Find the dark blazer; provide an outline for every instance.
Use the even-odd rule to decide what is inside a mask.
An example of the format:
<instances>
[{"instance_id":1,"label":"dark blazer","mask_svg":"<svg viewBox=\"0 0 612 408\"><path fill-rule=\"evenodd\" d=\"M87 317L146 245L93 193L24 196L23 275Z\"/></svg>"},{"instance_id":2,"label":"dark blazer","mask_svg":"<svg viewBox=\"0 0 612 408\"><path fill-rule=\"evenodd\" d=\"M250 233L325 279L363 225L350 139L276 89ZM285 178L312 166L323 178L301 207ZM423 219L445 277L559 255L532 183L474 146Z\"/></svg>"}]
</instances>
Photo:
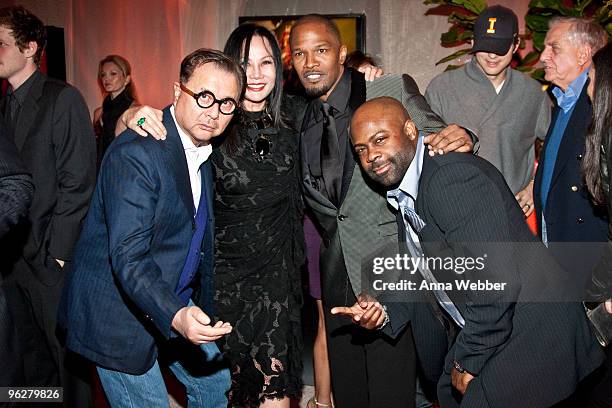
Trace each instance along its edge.
<instances>
[{"instance_id":1,"label":"dark blazer","mask_svg":"<svg viewBox=\"0 0 612 408\"><path fill-rule=\"evenodd\" d=\"M535 300L547 300L554 282L547 279L546 269L553 268L552 258L546 259L547 251L528 230L521 210L499 171L485 160L472 155L452 153L432 158L425 152L416 205L416 210L426 224L419 234L425 254L430 257L480 256L487 253L484 269L458 275L450 271L432 270L440 282L449 282L455 279L488 280L507 283L505 291L446 291L461 312L466 322L446 358L438 394L442 407L457 405L451 393L450 374L453 359L458 361L468 371L476 375L468 387L461 406L522 407L548 407L570 395L580 380L601 364L601 352L593 337L580 304L570 302L558 303L548 302L534 303ZM390 314L390 318L402 319L400 313Z\"/></svg>"},{"instance_id":2,"label":"dark blazer","mask_svg":"<svg viewBox=\"0 0 612 408\"><path fill-rule=\"evenodd\" d=\"M22 162L15 146L9 139L3 126L3 120L0 115L0 237L7 233L11 227L15 225L26 216L33 196L34 189L31 177ZM0 276L0 282L2 282L1 275Z\"/></svg>"},{"instance_id":3,"label":"dark blazer","mask_svg":"<svg viewBox=\"0 0 612 408\"><path fill-rule=\"evenodd\" d=\"M597 207L593 205L582 177L581 162L585 149L585 138L592 114L592 108L586 90L588 85L587 81L575 106L560 144L554 168L544 213L547 227L547 237L550 249L560 264L570 270L577 271L578 275L586 279L601 255L601 246L575 244L575 250L570 250L567 244L554 244L561 243L602 242L606 240L607 224L605 207ZM543 166L547 159L546 150L550 135L553 130L560 108L555 106L549 131L544 144L535 178L534 191L534 199L538 231L542 231L542 215L541 194Z\"/></svg>"},{"instance_id":4,"label":"dark blazer","mask_svg":"<svg viewBox=\"0 0 612 408\"><path fill-rule=\"evenodd\" d=\"M66 331L67 347L101 366L135 375L145 373L156 361L158 350L158 342L171 336L171 322L177 311L185 305L175 292L193 234L194 208L187 163L182 143L168 108L165 108L163 119L168 135L165 141L141 137L128 129L109 147L101 168L100 176L83 230L76 247L74 260L60 308L59 323ZM211 299L210 286L212 280L214 219L212 205L212 174L210 163L206 162L202 169L202 192L206 191L208 214L199 272L200 288L191 298L201 307Z\"/></svg>"},{"instance_id":5,"label":"dark blazer","mask_svg":"<svg viewBox=\"0 0 612 408\"><path fill-rule=\"evenodd\" d=\"M14 256L22 255L43 283L52 284L58 280L58 269L53 259L71 260L73 247L78 237L82 222L86 215L95 180L95 139L87 106L77 89L63 82L48 78L39 72L34 72L35 77L27 97L22 106L14 137L15 144L27 169L31 174L36 189L28 218L29 223L16 230L6 242L11 249L4 252Z\"/></svg>"},{"instance_id":6,"label":"dark blazer","mask_svg":"<svg viewBox=\"0 0 612 408\"><path fill-rule=\"evenodd\" d=\"M31 177L25 168L13 143L8 138L0 115L0 238L27 215L27 211L31 202L34 190ZM2 285L3 279L0 269L0 361L3 361L5 369L0 373L0 384L7 385L23 384L23 365L19 348L20 340L16 334L14 319L9 310L5 293Z\"/></svg>"}]
</instances>

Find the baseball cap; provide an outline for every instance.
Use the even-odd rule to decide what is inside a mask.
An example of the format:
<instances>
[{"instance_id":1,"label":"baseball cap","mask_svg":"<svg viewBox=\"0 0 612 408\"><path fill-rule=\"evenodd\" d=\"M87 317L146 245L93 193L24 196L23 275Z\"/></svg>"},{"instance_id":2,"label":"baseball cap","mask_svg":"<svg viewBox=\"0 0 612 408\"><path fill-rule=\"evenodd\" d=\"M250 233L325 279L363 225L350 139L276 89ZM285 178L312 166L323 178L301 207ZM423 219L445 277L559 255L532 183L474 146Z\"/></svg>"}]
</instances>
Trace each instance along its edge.
<instances>
[{"instance_id":1,"label":"baseball cap","mask_svg":"<svg viewBox=\"0 0 612 408\"><path fill-rule=\"evenodd\" d=\"M507 53L513 43L515 36L518 35L518 20L516 14L511 10L502 6L493 6L484 10L477 18L474 27L474 41L471 53L480 52L491 52L499 55L503 55Z\"/></svg>"}]
</instances>

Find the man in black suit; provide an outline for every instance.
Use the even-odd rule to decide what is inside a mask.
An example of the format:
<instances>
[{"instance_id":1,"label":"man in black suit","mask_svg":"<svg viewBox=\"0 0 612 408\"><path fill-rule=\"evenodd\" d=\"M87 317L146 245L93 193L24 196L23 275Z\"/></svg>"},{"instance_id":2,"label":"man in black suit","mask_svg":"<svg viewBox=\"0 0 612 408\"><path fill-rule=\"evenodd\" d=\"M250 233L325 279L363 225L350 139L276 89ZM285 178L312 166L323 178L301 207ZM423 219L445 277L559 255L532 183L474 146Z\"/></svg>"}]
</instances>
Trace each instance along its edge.
<instances>
[{"instance_id":1,"label":"man in black suit","mask_svg":"<svg viewBox=\"0 0 612 408\"><path fill-rule=\"evenodd\" d=\"M394 342L378 333L369 333L352 325L347 319L329 316L329 307L340 304L349 305L353 303L360 284L361 260L371 248L370 243L381 236L393 240L397 231L393 215L387 209L384 197L374 186L365 182L353 156L348 135L348 127L353 111L372 94L394 95L403 101L420 128L428 132L439 132L427 139L431 147L438 152L458 149L472 151L472 140L465 131L455 124L448 127L432 112L411 76L382 77L367 84L362 74L343 68L347 50L334 23L321 15L309 15L298 20L292 29L290 40L293 66L308 96L312 98L308 106L302 123L301 144L302 175L305 200L322 232L322 243L320 263L322 293L333 394L337 406L355 408L364 407L415 406L416 361L414 357L414 345L410 326Z\"/></svg>"},{"instance_id":2,"label":"man in black suit","mask_svg":"<svg viewBox=\"0 0 612 408\"><path fill-rule=\"evenodd\" d=\"M57 308L65 278L64 265L71 260L71 254L87 210L95 179L95 140L87 106L77 89L62 82L49 79L37 69L46 41L45 27L38 18L22 7L5 7L0 10L0 39L2 46L0 57L0 78L8 79L9 87L7 97L0 102L9 134L34 182L35 192L27 223L12 231L2 244L6 271L11 271L5 283L9 306L18 324L17 334L24 349L25 386L64 386L64 399L67 405L71 404L72 387L69 383L71 378L64 371L64 352L55 334ZM83 399L76 405L85 406Z\"/></svg>"},{"instance_id":3,"label":"man in black suit","mask_svg":"<svg viewBox=\"0 0 612 408\"><path fill-rule=\"evenodd\" d=\"M404 108L395 99L377 98L364 103L354 114L351 124L351 138L362 167L369 177L386 188L389 204L399 210L398 220L402 225L406 244L413 258L449 258L457 265L467 255L473 255L476 266L480 256L483 266L450 271L429 261L419 266L416 275L419 290L433 294L435 300L461 330L445 359L444 372L438 385L438 397L442 407L515 407L519 406L548 407L570 395L579 381L600 365L602 355L591 333L583 311L577 302L551 302L560 299L557 282L547 280L542 266L553 267L545 259L545 248L533 237L523 219L522 212L499 171L485 160L472 155L451 153L433 157L426 154L422 138ZM393 336L412 319L412 305L396 302L385 303L385 309L376 301L362 301L350 307L333 308L332 313L347 314L366 329L378 328ZM478 279L498 284L497 288L461 288L457 282Z\"/></svg>"}]
</instances>

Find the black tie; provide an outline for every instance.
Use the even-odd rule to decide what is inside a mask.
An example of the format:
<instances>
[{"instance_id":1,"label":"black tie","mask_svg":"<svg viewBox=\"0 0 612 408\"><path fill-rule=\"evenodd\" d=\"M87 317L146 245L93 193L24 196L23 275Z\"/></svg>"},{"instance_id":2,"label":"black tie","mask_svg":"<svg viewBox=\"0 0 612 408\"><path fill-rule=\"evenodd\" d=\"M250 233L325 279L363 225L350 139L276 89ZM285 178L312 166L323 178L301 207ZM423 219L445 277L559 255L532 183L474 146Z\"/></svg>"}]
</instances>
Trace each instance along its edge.
<instances>
[{"instance_id":1,"label":"black tie","mask_svg":"<svg viewBox=\"0 0 612 408\"><path fill-rule=\"evenodd\" d=\"M7 94L7 101L6 118L6 122L9 134L14 139L14 131L16 128L17 115L19 108L19 104L17 99L12 92Z\"/></svg>"},{"instance_id":2,"label":"black tie","mask_svg":"<svg viewBox=\"0 0 612 408\"><path fill-rule=\"evenodd\" d=\"M335 119L334 119L331 106L327 103L323 103L322 108L324 119L323 133L321 143L321 168L324 184L330 201L338 207L339 201L342 173L338 138Z\"/></svg>"}]
</instances>

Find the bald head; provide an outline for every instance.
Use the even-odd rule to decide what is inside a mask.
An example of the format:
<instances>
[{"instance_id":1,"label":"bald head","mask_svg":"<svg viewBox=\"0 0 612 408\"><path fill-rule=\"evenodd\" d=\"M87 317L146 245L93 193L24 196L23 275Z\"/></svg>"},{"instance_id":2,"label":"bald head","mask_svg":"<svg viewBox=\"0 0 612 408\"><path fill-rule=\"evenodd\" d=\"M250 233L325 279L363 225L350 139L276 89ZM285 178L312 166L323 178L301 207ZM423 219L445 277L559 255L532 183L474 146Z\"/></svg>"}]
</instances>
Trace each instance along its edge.
<instances>
[{"instance_id":1,"label":"bald head","mask_svg":"<svg viewBox=\"0 0 612 408\"><path fill-rule=\"evenodd\" d=\"M389 97L379 97L368 101L361 105L355 112L352 118L352 126L359 122L370 121L377 119L384 119L390 121L399 126L403 126L406 121L411 119L408 113L399 100Z\"/></svg>"},{"instance_id":2,"label":"bald head","mask_svg":"<svg viewBox=\"0 0 612 408\"><path fill-rule=\"evenodd\" d=\"M359 158L361 166L369 177L387 187L391 187L399 184L415 155L418 132L407 112L400 102L395 99L387 97L379 97L366 102L357 109L351 120L351 137L355 151Z\"/></svg>"}]
</instances>

